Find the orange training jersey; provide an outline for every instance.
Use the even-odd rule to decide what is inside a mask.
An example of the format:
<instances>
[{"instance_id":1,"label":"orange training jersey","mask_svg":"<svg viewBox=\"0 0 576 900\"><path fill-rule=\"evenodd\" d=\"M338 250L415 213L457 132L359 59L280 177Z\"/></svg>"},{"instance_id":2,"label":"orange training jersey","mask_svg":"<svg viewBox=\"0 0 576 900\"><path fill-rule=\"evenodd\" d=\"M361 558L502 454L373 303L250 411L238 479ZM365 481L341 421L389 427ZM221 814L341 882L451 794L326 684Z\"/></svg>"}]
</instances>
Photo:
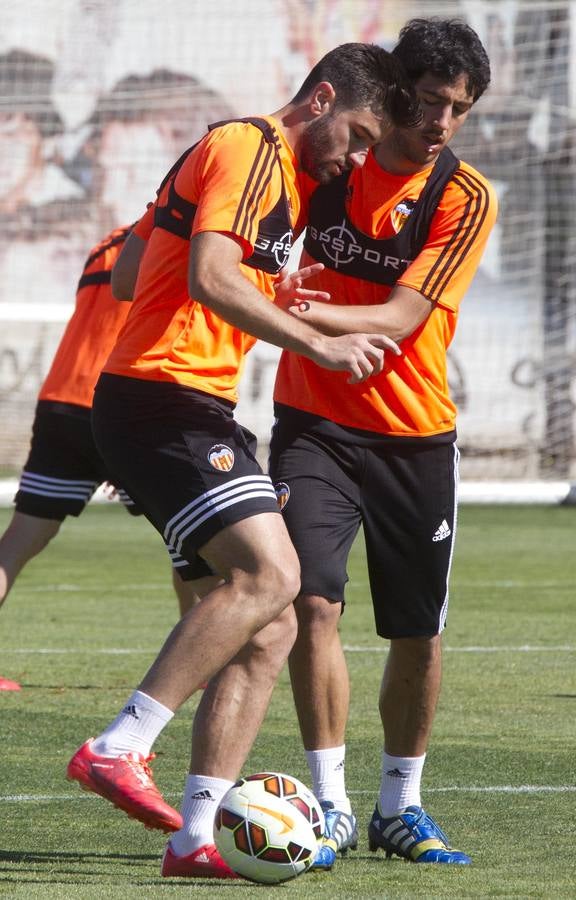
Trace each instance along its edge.
<instances>
[{"instance_id":1,"label":"orange training jersey","mask_svg":"<svg viewBox=\"0 0 576 900\"><path fill-rule=\"evenodd\" d=\"M48 374L41 388L38 399L74 404L89 408L92 406L94 386L130 310L131 302L120 302L113 297L110 285L112 267L130 231L130 227L124 227L113 231L91 250L77 288L75 309L69 321L59 345Z\"/></svg>"},{"instance_id":2,"label":"orange training jersey","mask_svg":"<svg viewBox=\"0 0 576 900\"><path fill-rule=\"evenodd\" d=\"M361 384L349 385L345 373L329 372L303 357L284 351L278 369L274 397L277 402L316 414L345 426L393 436L424 437L452 431L455 426L456 408L449 395L445 354L455 332L459 306L477 268L496 217L497 201L493 188L481 174L462 161L440 197L424 246L396 281L423 294L435 304L427 321L401 343L402 357L386 354L385 371ZM389 174L380 168L371 152L364 167L351 172L345 212L356 228L372 238L389 239L401 230L431 174L431 170L409 176ZM305 284L331 293L331 304L354 305L382 304L389 295L393 287L345 275L347 259L362 249L349 243L341 219L320 235L318 261L331 266ZM381 263L372 246L366 256L366 265ZM312 213L309 226L314 226Z\"/></svg>"},{"instance_id":3,"label":"orange training jersey","mask_svg":"<svg viewBox=\"0 0 576 900\"><path fill-rule=\"evenodd\" d=\"M276 276L244 263L258 249L260 224L284 203L289 215L290 236L299 217L300 203L294 154L273 117L260 117L273 127L274 144L270 144L256 126L243 121L224 124L209 132L189 154L173 177L165 180L155 204L136 226L135 233L148 241L138 273L132 312L104 369L108 373L148 380L177 383L236 402L236 391L245 353L255 344L255 338L228 324L188 294L187 282L189 247L188 235L181 236L158 225L171 202L174 209L193 209L190 237L200 232L213 231L231 235L242 245L243 253L242 274L272 301ZM280 248L283 264L287 254Z\"/></svg>"}]
</instances>

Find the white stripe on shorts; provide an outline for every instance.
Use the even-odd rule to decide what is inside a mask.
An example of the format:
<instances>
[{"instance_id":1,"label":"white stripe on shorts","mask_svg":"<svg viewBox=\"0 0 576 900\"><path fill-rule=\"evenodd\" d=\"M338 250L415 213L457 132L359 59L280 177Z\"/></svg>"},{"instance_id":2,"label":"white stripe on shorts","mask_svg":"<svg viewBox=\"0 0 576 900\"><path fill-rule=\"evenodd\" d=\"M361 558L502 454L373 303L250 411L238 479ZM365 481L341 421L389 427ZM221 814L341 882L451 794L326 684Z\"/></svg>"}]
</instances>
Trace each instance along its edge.
<instances>
[{"instance_id":1,"label":"white stripe on shorts","mask_svg":"<svg viewBox=\"0 0 576 900\"><path fill-rule=\"evenodd\" d=\"M444 601L440 612L438 633L440 633L445 629L448 610L449 598L449 583L454 551L457 526L458 510L459 463L460 459L460 453L456 443L453 444L454 454L453 460L455 493L454 502L454 516L451 524L452 534L450 555L446 577L446 589Z\"/></svg>"},{"instance_id":2,"label":"white stripe on shorts","mask_svg":"<svg viewBox=\"0 0 576 900\"><path fill-rule=\"evenodd\" d=\"M174 548L179 554L182 550L182 541L208 519L227 507L260 497L271 498L276 502L275 491L269 476L261 476L243 476L204 493L178 512L166 525L163 536L166 544Z\"/></svg>"},{"instance_id":3,"label":"white stripe on shorts","mask_svg":"<svg viewBox=\"0 0 576 900\"><path fill-rule=\"evenodd\" d=\"M172 548L171 546L167 546L168 553L171 561L172 566L175 568L182 567L189 565L189 562Z\"/></svg>"},{"instance_id":4,"label":"white stripe on shorts","mask_svg":"<svg viewBox=\"0 0 576 900\"><path fill-rule=\"evenodd\" d=\"M119 488L115 490L121 503L126 507L131 507L136 505L129 495L128 495L123 489Z\"/></svg>"},{"instance_id":5,"label":"white stripe on shorts","mask_svg":"<svg viewBox=\"0 0 576 900\"><path fill-rule=\"evenodd\" d=\"M48 497L56 499L67 499L88 501L100 482L63 479L41 475L23 470L18 489L25 493Z\"/></svg>"}]
</instances>

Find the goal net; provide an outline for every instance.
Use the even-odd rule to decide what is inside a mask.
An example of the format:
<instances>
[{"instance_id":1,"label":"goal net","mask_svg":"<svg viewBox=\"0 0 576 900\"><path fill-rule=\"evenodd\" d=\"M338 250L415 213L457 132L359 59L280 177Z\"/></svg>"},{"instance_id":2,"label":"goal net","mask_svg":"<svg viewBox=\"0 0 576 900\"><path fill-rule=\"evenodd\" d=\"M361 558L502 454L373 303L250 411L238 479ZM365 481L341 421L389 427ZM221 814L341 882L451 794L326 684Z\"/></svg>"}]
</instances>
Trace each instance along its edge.
<instances>
[{"instance_id":1,"label":"goal net","mask_svg":"<svg viewBox=\"0 0 576 900\"><path fill-rule=\"evenodd\" d=\"M313 63L331 47L349 40L373 41L391 49L402 23L415 16L437 15L464 18L478 31L491 57L493 85L471 114L453 148L492 180L500 197L500 217L480 268L463 306L457 335L449 354L451 387L458 409L463 482L571 483L576 471L576 0L393 0L216 0L212 3L172 0L161 7L151 0L28 0L25 16L17 3L3 10L0 53L0 471L16 476L26 457L36 397L74 303L75 287L88 249L111 228L136 220L172 161L203 132L207 123L227 116L271 112L291 97ZM248 357L237 417L266 445L272 419L271 393L278 351L260 342Z\"/></svg>"}]
</instances>

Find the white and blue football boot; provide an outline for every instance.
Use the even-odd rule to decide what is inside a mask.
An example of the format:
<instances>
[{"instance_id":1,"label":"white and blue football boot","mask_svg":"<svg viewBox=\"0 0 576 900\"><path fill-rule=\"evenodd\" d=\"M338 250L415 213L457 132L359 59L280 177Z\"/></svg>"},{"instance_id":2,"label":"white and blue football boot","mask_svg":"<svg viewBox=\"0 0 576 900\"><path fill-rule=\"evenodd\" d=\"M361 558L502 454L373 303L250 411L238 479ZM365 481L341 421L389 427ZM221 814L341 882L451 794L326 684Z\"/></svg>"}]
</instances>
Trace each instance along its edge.
<instances>
[{"instance_id":1,"label":"white and blue football boot","mask_svg":"<svg viewBox=\"0 0 576 900\"><path fill-rule=\"evenodd\" d=\"M344 857L350 849L356 850L358 839L357 825L355 816L336 809L333 802L326 800L320 802L325 818L325 825L324 836L320 839L318 853L312 865L311 870L330 870L336 861L338 852Z\"/></svg>"},{"instance_id":2,"label":"white and blue football boot","mask_svg":"<svg viewBox=\"0 0 576 900\"><path fill-rule=\"evenodd\" d=\"M388 818L382 817L377 804L368 828L369 848L371 852L380 848L384 850L388 859L394 854L416 863L433 863L466 865L471 864L471 858L464 853L450 847L446 836L439 826L424 810L421 806L409 806L401 814Z\"/></svg>"}]
</instances>

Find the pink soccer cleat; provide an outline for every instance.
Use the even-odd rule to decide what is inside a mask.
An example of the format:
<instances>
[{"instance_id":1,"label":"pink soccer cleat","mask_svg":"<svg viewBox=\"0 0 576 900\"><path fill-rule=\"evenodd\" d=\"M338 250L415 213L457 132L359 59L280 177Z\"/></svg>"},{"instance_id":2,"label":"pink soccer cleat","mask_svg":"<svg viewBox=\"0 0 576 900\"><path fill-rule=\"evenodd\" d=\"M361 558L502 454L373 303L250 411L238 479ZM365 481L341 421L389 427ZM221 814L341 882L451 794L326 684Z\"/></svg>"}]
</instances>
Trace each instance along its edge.
<instances>
[{"instance_id":1,"label":"pink soccer cleat","mask_svg":"<svg viewBox=\"0 0 576 900\"><path fill-rule=\"evenodd\" d=\"M214 844L205 844L190 854L185 856L179 857L174 854L169 841L166 847L162 860L161 873L162 877L187 877L196 878L201 877L208 878L227 879L240 877L223 861Z\"/></svg>"},{"instance_id":2,"label":"pink soccer cleat","mask_svg":"<svg viewBox=\"0 0 576 900\"><path fill-rule=\"evenodd\" d=\"M95 754L91 749L92 738L82 745L70 761L67 768L67 779L78 781L83 789L97 793L149 828L170 832L179 830L183 825L181 815L165 802L154 782L148 763L154 758L154 754L148 757L136 752L124 754L119 757L108 757Z\"/></svg>"}]
</instances>

